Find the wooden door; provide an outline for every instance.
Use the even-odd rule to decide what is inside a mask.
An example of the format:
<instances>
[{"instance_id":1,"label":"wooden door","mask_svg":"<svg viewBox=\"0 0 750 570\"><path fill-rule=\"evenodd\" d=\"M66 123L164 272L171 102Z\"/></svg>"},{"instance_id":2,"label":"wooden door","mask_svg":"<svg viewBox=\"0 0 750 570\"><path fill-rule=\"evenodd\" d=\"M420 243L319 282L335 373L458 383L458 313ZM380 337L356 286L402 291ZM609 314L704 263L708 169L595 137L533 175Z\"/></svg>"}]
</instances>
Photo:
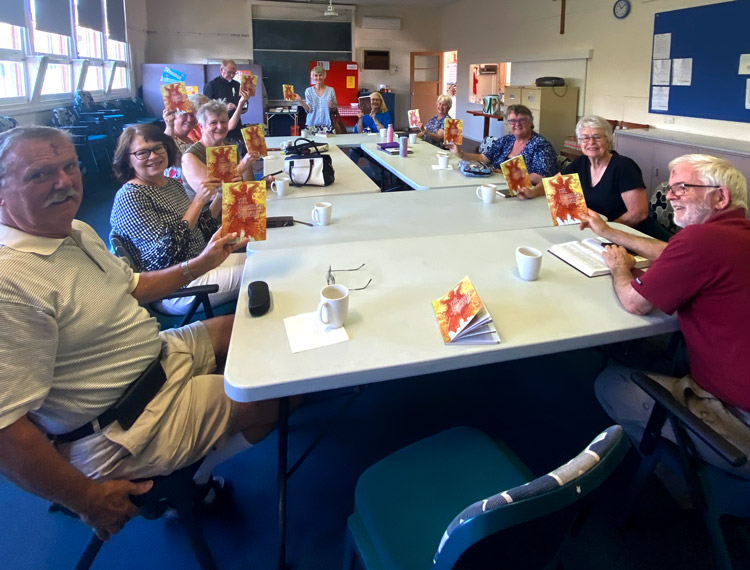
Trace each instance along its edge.
<instances>
[{"instance_id":1,"label":"wooden door","mask_svg":"<svg viewBox=\"0 0 750 570\"><path fill-rule=\"evenodd\" d=\"M419 109L421 122L425 123L436 114L436 104L437 98L440 94L440 88L442 84L443 62L443 52L411 52L410 84L411 90L410 109Z\"/></svg>"}]
</instances>

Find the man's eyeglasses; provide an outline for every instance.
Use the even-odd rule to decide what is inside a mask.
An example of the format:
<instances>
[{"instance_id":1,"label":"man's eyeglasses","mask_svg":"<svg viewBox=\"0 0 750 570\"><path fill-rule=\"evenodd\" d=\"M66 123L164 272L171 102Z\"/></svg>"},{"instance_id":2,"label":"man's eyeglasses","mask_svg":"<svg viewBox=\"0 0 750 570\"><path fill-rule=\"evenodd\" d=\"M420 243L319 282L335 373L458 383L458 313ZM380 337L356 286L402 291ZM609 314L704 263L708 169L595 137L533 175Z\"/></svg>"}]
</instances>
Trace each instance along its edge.
<instances>
[{"instance_id":1,"label":"man's eyeglasses","mask_svg":"<svg viewBox=\"0 0 750 570\"><path fill-rule=\"evenodd\" d=\"M604 139L606 137L603 135L593 135L589 136L586 135L578 137L578 141L583 143L591 141L597 142L600 140Z\"/></svg>"},{"instance_id":2,"label":"man's eyeglasses","mask_svg":"<svg viewBox=\"0 0 750 570\"><path fill-rule=\"evenodd\" d=\"M158 155L162 155L166 153L167 149L164 145L160 143L151 148L144 149L140 149L134 152L128 154L134 155L137 159L142 161L148 159L152 152Z\"/></svg>"},{"instance_id":3,"label":"man's eyeglasses","mask_svg":"<svg viewBox=\"0 0 750 570\"><path fill-rule=\"evenodd\" d=\"M336 284L334 272L348 272L357 271L363 268L365 265L364 263L357 268L349 269L339 269L333 270L330 265L327 272L327 285L332 285ZM351 287L347 287L350 291L363 290L367 288L372 281L371 277L366 284L362 287L355 288Z\"/></svg>"},{"instance_id":4,"label":"man's eyeglasses","mask_svg":"<svg viewBox=\"0 0 750 570\"><path fill-rule=\"evenodd\" d=\"M673 195L677 197L681 196L685 194L688 188L720 188L720 185L706 185L698 184L679 183L672 185L668 185L666 188L667 192L671 191Z\"/></svg>"},{"instance_id":5,"label":"man's eyeglasses","mask_svg":"<svg viewBox=\"0 0 750 570\"><path fill-rule=\"evenodd\" d=\"M525 118L520 118L522 119L509 119L506 121L509 125L513 126L526 124L530 120Z\"/></svg>"}]
</instances>

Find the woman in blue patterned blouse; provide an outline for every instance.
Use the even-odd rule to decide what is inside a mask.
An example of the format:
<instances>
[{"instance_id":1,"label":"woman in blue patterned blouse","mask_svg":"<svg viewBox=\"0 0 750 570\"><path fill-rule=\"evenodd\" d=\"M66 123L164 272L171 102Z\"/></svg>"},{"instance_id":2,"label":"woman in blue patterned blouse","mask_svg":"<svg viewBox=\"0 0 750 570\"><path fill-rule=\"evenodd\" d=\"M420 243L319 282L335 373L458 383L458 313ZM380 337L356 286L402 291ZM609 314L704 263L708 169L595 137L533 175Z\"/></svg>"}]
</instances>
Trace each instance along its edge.
<instances>
[{"instance_id":1,"label":"woman in blue patterned blouse","mask_svg":"<svg viewBox=\"0 0 750 570\"><path fill-rule=\"evenodd\" d=\"M417 136L428 142L438 145L442 145L444 140L444 121L447 117L452 105L452 100L450 96L443 94L438 97L437 102L437 115L433 116L426 124L420 124L420 132Z\"/></svg>"},{"instance_id":2,"label":"woman in blue patterned blouse","mask_svg":"<svg viewBox=\"0 0 750 570\"><path fill-rule=\"evenodd\" d=\"M194 197L190 199L180 181L166 177L163 170L179 161L179 152L173 140L152 123L127 127L120 136L113 163L115 174L125 183L116 194L111 215L112 232L122 237L124 245L141 270L148 271L161 269L192 260L199 255L219 228L222 203L218 186L212 179L205 180L196 188ZM189 286L219 284L219 291L209 296L212 305L218 305L237 298L241 282L245 257L245 253L232 253L221 265L190 282ZM171 314L184 314L193 298L188 298L162 300L162 309Z\"/></svg>"},{"instance_id":3,"label":"woman in blue patterned blouse","mask_svg":"<svg viewBox=\"0 0 750 570\"><path fill-rule=\"evenodd\" d=\"M325 130L333 132L333 125L331 119L331 110L339 108L338 107L335 91L332 87L325 85L326 71L323 66L317 65L311 71L311 81L313 85L305 90L305 96L304 101L298 93L295 93L295 98L301 107L303 107L307 114L306 121L306 128L315 127L315 130Z\"/></svg>"},{"instance_id":4,"label":"woman in blue patterned blouse","mask_svg":"<svg viewBox=\"0 0 750 570\"><path fill-rule=\"evenodd\" d=\"M484 154L475 154L462 151L457 145L453 144L448 148L462 160L479 161L492 164L497 169L502 162L519 155L523 155L532 184L537 185L542 178L552 176L558 172L557 157L555 150L549 141L534 131L532 111L523 105L511 105L506 108L504 120L510 126L510 134L496 140Z\"/></svg>"}]
</instances>

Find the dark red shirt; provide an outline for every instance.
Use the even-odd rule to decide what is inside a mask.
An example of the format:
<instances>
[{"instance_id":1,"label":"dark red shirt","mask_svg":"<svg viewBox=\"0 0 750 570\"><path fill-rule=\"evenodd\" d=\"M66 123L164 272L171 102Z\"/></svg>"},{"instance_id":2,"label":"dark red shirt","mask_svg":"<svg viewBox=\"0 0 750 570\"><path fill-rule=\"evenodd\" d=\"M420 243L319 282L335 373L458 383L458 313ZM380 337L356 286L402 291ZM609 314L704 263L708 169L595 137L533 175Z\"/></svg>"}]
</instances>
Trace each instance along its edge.
<instances>
[{"instance_id":1,"label":"dark red shirt","mask_svg":"<svg viewBox=\"0 0 750 570\"><path fill-rule=\"evenodd\" d=\"M744 210L733 209L714 216L704 223L687 226L672 238L662 253L645 274L631 282L632 287L656 307L666 313L671 314L677 311L680 327L686 339L692 376L699 385L723 401L750 412L750 221L746 220Z\"/></svg>"}]
</instances>

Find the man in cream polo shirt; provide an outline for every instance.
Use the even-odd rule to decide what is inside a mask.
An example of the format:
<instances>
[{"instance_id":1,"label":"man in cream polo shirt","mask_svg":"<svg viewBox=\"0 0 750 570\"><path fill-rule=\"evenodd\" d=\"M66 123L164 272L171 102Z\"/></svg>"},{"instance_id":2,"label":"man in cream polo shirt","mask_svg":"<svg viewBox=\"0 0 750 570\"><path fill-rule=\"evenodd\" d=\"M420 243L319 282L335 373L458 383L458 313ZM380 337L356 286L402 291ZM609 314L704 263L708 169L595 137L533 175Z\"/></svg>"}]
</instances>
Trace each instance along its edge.
<instances>
[{"instance_id":1,"label":"man in cream polo shirt","mask_svg":"<svg viewBox=\"0 0 750 570\"><path fill-rule=\"evenodd\" d=\"M275 400L248 405L231 402L224 393L222 375L212 373L227 351L234 316L216 318L160 333L157 322L138 304L163 297L220 264L239 245L230 245L234 234L221 238L217 232L200 255L184 265L135 275L125 262L111 255L91 227L74 219L82 198L82 180L74 147L66 133L47 127L16 128L0 135L0 310L4 320L0 332L0 472L24 489L70 508L106 540L138 512L128 496L147 492L151 482L133 483L128 480L156 476L190 464L223 445L233 434L241 433L250 444L262 440L274 427L278 411ZM161 388L137 410L131 428L124 429L111 407L138 378L160 378Z\"/></svg>"}]
</instances>

